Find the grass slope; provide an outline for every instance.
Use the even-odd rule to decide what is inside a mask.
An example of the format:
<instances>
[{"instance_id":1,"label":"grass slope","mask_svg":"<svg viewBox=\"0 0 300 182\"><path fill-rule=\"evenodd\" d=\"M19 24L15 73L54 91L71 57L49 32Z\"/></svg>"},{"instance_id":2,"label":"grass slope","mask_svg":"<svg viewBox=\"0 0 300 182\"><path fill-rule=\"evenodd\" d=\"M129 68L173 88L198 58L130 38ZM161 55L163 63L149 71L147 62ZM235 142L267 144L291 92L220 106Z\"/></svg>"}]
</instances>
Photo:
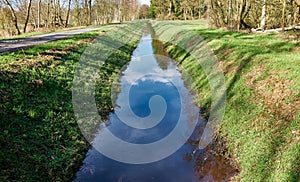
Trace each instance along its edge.
<instances>
[{"instance_id":1,"label":"grass slope","mask_svg":"<svg viewBox=\"0 0 300 182\"><path fill-rule=\"evenodd\" d=\"M265 34L248 34L237 32L208 28L204 22L190 21L192 22L179 22L175 23L167 22L153 22L154 28L157 33L163 33L173 28L175 30L185 26L185 31L181 32L195 30L199 36L201 36L214 52L220 62L219 64L222 69L226 79L227 95L227 105L224 118L219 128L218 136L226 140L228 151L238 163L241 172L235 179L241 181L296 181L299 179L300 167L300 126L299 122L300 118L299 112L300 100L300 77L299 73L300 67L300 45L299 40L287 40L285 35ZM181 69L187 71L194 81L193 86L200 98L198 102L202 109L209 113L211 99L210 86L205 74L200 65L184 50L166 42L167 49L170 54L180 65ZM169 35L171 41L177 39L189 42L189 37L179 37L182 35Z\"/></svg>"},{"instance_id":2,"label":"grass slope","mask_svg":"<svg viewBox=\"0 0 300 182\"><path fill-rule=\"evenodd\" d=\"M72 82L76 64L79 60L87 45L95 38L99 36L99 32L91 32L74 36L74 37L33 47L27 50L13 53L2 54L0 58L0 126L1 130L0 135L0 162L1 168L0 177L0 181L69 181L75 178L75 173L79 168L82 161L89 146L85 139L82 135L74 115L72 101ZM100 92L103 88L109 94L111 82L116 76L122 66L130 60L130 56L137 43L118 36L119 31L115 26L104 32L100 33L100 36L107 36L108 39L112 37L117 38L117 40L126 44L110 56L103 68L99 73L105 77L97 87ZM109 112L104 108L111 108L111 104L110 97L104 96L95 99L101 100L99 106L102 110L99 110L100 114ZM132 24L122 26L129 27L137 31L142 27Z\"/></svg>"}]
</instances>

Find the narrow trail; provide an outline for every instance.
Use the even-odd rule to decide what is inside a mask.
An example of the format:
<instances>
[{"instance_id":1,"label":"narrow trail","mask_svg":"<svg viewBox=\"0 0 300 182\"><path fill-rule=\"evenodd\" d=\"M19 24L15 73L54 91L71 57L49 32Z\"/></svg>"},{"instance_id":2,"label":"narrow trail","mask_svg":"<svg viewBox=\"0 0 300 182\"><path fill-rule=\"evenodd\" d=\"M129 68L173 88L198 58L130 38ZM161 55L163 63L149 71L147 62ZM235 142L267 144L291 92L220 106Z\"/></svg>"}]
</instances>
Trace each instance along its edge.
<instances>
[{"instance_id":1,"label":"narrow trail","mask_svg":"<svg viewBox=\"0 0 300 182\"><path fill-rule=\"evenodd\" d=\"M32 36L24 38L20 38L5 40L0 40L0 53L11 52L17 51L18 50L22 50L28 48L32 46L41 44L45 43L62 39L76 35L92 31L100 30L109 26L108 24L108 26L104 26L95 28L87 28L81 29L71 30L60 32L56 32L40 35Z\"/></svg>"}]
</instances>

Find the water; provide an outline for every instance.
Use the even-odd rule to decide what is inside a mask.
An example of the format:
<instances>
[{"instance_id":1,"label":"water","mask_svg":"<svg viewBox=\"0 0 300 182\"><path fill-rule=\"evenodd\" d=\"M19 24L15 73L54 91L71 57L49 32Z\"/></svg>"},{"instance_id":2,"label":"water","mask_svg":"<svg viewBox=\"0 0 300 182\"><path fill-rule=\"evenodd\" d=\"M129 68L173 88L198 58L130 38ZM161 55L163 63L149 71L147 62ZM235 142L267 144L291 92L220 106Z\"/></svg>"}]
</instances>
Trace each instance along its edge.
<instances>
[{"instance_id":1,"label":"water","mask_svg":"<svg viewBox=\"0 0 300 182\"><path fill-rule=\"evenodd\" d=\"M145 33L142 38L137 48L133 53L131 62L123 73L120 82L121 90L117 97L115 104L115 112L110 114L108 130L122 140L130 143L139 144L146 144L161 140L166 137L177 127L179 132L188 133L187 130L194 133L185 144L168 157L158 161L146 164L128 164L123 162L129 161L133 159L140 159L139 163L144 163L152 157L147 152L142 153L138 151L133 154L115 146L113 152L120 153L122 162L110 159L98 152L95 148L101 147L99 143L104 140L111 141L108 137L99 132L94 141L94 148L89 150L75 181L120 182L179 182L214 181L225 181L235 174L235 170L231 168L226 160L208 155L206 151L201 151L197 150L197 143L204 125L204 121L199 114L199 111L193 103L193 98L185 86L180 73L170 58L162 56L155 56L154 52L163 52L163 49L154 42L149 33ZM158 148L152 148L155 152L171 146L164 145ZM180 128L177 124L180 117L184 123ZM121 121L132 121L126 124ZM149 122L154 120L162 122ZM178 142L182 139L179 135Z\"/></svg>"}]
</instances>

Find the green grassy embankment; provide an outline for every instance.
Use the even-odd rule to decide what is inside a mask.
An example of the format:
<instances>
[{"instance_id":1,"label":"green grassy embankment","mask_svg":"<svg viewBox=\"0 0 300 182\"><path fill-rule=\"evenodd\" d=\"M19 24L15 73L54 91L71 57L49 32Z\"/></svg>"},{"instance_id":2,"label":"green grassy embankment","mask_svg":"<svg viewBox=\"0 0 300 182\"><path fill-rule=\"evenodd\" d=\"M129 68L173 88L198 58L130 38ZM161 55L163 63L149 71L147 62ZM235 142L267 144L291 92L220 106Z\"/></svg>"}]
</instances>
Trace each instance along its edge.
<instances>
[{"instance_id":1,"label":"green grassy embankment","mask_svg":"<svg viewBox=\"0 0 300 182\"><path fill-rule=\"evenodd\" d=\"M299 181L300 167L300 116L299 112L300 100L300 43L298 39L290 40L286 40L292 36L277 34L247 34L243 33L210 28L203 23L191 21L189 26L189 22L179 22L173 24L169 22L153 22L156 33L163 33L173 28L176 30L182 28L182 32L194 30L212 49L220 62L219 64L222 69L225 76L227 91L227 104L225 114L222 122L216 135L226 141L226 148L233 158L238 163L240 170L240 174L234 178L240 181ZM193 86L199 96L200 100L197 101L201 108L209 114L211 99L210 86L205 74L200 65L184 50L166 42L166 48L171 56L180 64L180 68L188 72L194 81ZM168 35L171 33L165 33L172 40L182 40L184 44L193 39L181 36L189 34ZM197 27L196 23L200 23Z\"/></svg>"},{"instance_id":2,"label":"green grassy embankment","mask_svg":"<svg viewBox=\"0 0 300 182\"><path fill-rule=\"evenodd\" d=\"M114 52L106 61L99 73L103 79L98 81L102 84L97 84L97 91L105 93L104 95L100 93L96 99L101 101L98 105L100 114L104 115L109 112L112 104L110 99L110 89L112 82L118 74L123 65L129 61L132 52L135 48L138 42L133 42L123 35L124 33L129 34L128 31L141 29L140 25L130 24L132 25L123 25L127 30L119 29L116 27L112 27L98 31L81 34L66 39L32 47L27 50L11 53L1 54L0 59L0 126L1 130L0 135L0 162L1 168L0 177L0 181L69 181L73 179L85 156L85 153L90 146L82 135L75 119L72 102L72 83L76 64L79 60L86 47L95 38L99 36L106 36L106 39L112 41L117 40L125 45ZM123 34L119 34L122 30Z\"/></svg>"}]
</instances>

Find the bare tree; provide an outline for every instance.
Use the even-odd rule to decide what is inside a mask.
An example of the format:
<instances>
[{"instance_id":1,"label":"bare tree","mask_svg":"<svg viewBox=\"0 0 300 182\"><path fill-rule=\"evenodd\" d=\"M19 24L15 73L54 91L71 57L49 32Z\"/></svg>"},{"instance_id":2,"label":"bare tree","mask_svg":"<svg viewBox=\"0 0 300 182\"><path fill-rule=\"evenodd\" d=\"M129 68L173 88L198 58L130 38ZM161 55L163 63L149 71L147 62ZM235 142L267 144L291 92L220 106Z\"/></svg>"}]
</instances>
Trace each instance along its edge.
<instances>
[{"instance_id":1,"label":"bare tree","mask_svg":"<svg viewBox=\"0 0 300 182\"><path fill-rule=\"evenodd\" d=\"M300 0L294 0L294 4L293 5L294 7L293 12L294 10L293 14L294 12L293 19L293 26L292 24L294 30L299 20L300 8Z\"/></svg>"},{"instance_id":2,"label":"bare tree","mask_svg":"<svg viewBox=\"0 0 300 182\"><path fill-rule=\"evenodd\" d=\"M266 0L263 0L262 11L261 19L260 26L262 29L265 29L266 15Z\"/></svg>"},{"instance_id":3,"label":"bare tree","mask_svg":"<svg viewBox=\"0 0 300 182\"><path fill-rule=\"evenodd\" d=\"M26 33L26 30L30 15L30 12L32 0L29 0L28 3L27 9L27 13L25 22L23 32Z\"/></svg>"},{"instance_id":4,"label":"bare tree","mask_svg":"<svg viewBox=\"0 0 300 182\"><path fill-rule=\"evenodd\" d=\"M4 0L5 3L9 8L11 12L11 14L13 18L13 22L15 27L17 31L18 36L20 33L21 35L20 29L18 27L18 20L14 9L11 4L8 0Z\"/></svg>"},{"instance_id":5,"label":"bare tree","mask_svg":"<svg viewBox=\"0 0 300 182\"><path fill-rule=\"evenodd\" d=\"M242 17L244 9L245 0L239 0L239 8L237 18L237 30L240 30L242 25Z\"/></svg>"},{"instance_id":6,"label":"bare tree","mask_svg":"<svg viewBox=\"0 0 300 182\"><path fill-rule=\"evenodd\" d=\"M92 13L92 9L91 11L92 7L92 0L86 0L88 1L87 8L87 25L91 25L92 21L91 23Z\"/></svg>"},{"instance_id":7,"label":"bare tree","mask_svg":"<svg viewBox=\"0 0 300 182\"><path fill-rule=\"evenodd\" d=\"M282 25L282 31L285 31L285 16L286 12L285 14L286 4L286 0L281 0L282 2L282 19L281 17L282 22L281 27Z\"/></svg>"},{"instance_id":8,"label":"bare tree","mask_svg":"<svg viewBox=\"0 0 300 182\"><path fill-rule=\"evenodd\" d=\"M81 24L80 15L81 13L80 4L79 0L75 0L75 10L74 8L75 14L74 16L76 20L76 26L80 26Z\"/></svg>"},{"instance_id":9,"label":"bare tree","mask_svg":"<svg viewBox=\"0 0 300 182\"><path fill-rule=\"evenodd\" d=\"M38 0L37 9L37 13L38 19L37 17L38 21L37 19L38 24L37 22L37 27L40 28L41 20L41 0Z\"/></svg>"},{"instance_id":10,"label":"bare tree","mask_svg":"<svg viewBox=\"0 0 300 182\"><path fill-rule=\"evenodd\" d=\"M47 0L47 8L46 23L46 27L49 28L50 20L50 12L52 0Z\"/></svg>"},{"instance_id":11,"label":"bare tree","mask_svg":"<svg viewBox=\"0 0 300 182\"><path fill-rule=\"evenodd\" d=\"M68 0L68 5L66 18L65 25L66 28L68 25L70 13L71 1L72 0Z\"/></svg>"}]
</instances>

